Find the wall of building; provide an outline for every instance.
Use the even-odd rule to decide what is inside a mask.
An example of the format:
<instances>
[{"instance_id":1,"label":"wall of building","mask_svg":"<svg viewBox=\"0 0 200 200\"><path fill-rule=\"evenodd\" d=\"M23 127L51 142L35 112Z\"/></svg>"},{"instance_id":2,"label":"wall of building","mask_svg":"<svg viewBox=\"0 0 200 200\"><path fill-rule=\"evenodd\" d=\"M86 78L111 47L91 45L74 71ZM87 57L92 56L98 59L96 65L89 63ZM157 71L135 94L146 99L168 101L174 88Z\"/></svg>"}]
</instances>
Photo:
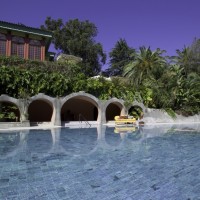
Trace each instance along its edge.
<instances>
[{"instance_id":1,"label":"wall of building","mask_svg":"<svg viewBox=\"0 0 200 200\"><path fill-rule=\"evenodd\" d=\"M0 55L11 56L17 56L21 57L25 59L39 60L44 61L45 59L45 39L40 36L34 35L28 35L24 33L13 31L9 32L9 33L4 30L1 30L0 28L0 34L3 34L6 38L6 43L5 47L6 49L5 54L1 54L1 50L0 53ZM17 38L20 40L24 40L20 45L17 41L13 41L15 37L15 39ZM17 46L16 51L14 54L12 49L14 44ZM39 57L35 57L36 53L36 51L39 51L40 56ZM31 42L34 41L38 42L38 44L36 45L32 45ZM32 52L31 50L32 49L30 48L34 48L34 52ZM23 47L22 49L20 46L21 44ZM30 51L31 51L31 55L29 55ZM20 52L19 49L19 48L21 48ZM21 51L22 55L20 53ZM1 37L0 39L1 41ZM0 44L1 45L1 42Z\"/></svg>"}]
</instances>

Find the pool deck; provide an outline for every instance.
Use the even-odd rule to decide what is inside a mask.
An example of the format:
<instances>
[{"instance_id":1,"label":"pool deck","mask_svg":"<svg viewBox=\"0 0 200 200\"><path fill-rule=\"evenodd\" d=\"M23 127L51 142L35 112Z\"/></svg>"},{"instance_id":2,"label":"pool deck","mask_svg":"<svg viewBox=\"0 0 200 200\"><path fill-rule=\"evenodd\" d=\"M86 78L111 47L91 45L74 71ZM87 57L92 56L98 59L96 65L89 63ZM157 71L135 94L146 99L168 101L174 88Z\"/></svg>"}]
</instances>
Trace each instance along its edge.
<instances>
[{"instance_id":1,"label":"pool deck","mask_svg":"<svg viewBox=\"0 0 200 200\"><path fill-rule=\"evenodd\" d=\"M74 121L72 122L66 123L66 124L61 126L57 126L49 124L45 124L43 125L41 124L37 126L21 127L13 127L1 128L0 126L0 132L9 131L20 130L24 130L41 129L45 129L62 128L92 128L103 125L103 126L112 127L116 127L115 122L116 121L109 121L108 123L102 124L98 124L91 121L91 123L89 120L90 125L83 123L78 122L80 121ZM155 126L166 125L186 125L199 124L200 127L200 122L167 122L165 123L145 123L145 125L141 125L147 127L151 127L151 128ZM136 126L138 126L137 124Z\"/></svg>"}]
</instances>

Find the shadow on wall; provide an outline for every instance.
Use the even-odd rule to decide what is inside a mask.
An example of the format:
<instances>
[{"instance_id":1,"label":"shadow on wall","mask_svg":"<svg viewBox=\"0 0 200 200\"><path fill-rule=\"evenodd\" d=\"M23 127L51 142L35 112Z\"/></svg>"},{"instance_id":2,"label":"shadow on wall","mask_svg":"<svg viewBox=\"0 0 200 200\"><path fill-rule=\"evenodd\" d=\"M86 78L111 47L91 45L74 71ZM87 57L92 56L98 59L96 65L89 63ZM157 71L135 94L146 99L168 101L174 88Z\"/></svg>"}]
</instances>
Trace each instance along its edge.
<instances>
[{"instance_id":1,"label":"shadow on wall","mask_svg":"<svg viewBox=\"0 0 200 200\"><path fill-rule=\"evenodd\" d=\"M88 121L96 121L98 117L98 110L95 104L91 102L83 99L73 98L72 98L67 101L66 101L62 107L61 112L61 121L79 121L80 117L84 118Z\"/></svg>"},{"instance_id":2,"label":"shadow on wall","mask_svg":"<svg viewBox=\"0 0 200 200\"><path fill-rule=\"evenodd\" d=\"M41 100L36 100L34 101L29 105L28 112L30 122L50 122L52 117L53 111L53 109L49 102Z\"/></svg>"},{"instance_id":3,"label":"shadow on wall","mask_svg":"<svg viewBox=\"0 0 200 200\"><path fill-rule=\"evenodd\" d=\"M106 111L106 121L110 121L114 120L115 115L116 116L119 116L121 113L122 106L119 105L115 103L111 103L107 106Z\"/></svg>"}]
</instances>

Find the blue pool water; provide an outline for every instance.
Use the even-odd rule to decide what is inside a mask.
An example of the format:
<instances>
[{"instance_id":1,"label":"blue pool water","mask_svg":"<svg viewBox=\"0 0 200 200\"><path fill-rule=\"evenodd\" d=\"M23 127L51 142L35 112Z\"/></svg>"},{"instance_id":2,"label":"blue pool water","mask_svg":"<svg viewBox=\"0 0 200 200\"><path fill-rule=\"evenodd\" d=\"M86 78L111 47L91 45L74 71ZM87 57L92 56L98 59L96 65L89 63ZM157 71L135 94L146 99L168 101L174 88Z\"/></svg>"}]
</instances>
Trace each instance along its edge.
<instances>
[{"instance_id":1,"label":"blue pool water","mask_svg":"<svg viewBox=\"0 0 200 200\"><path fill-rule=\"evenodd\" d=\"M23 130L4 132L0 132L0 199L5 200L113 200L200 200L200 124L179 126L174 125L156 126L145 126L134 130L129 127L126 129L120 128L116 129L103 126L99 126L96 128L82 128L76 129L64 128L60 128L48 130Z\"/></svg>"}]
</instances>

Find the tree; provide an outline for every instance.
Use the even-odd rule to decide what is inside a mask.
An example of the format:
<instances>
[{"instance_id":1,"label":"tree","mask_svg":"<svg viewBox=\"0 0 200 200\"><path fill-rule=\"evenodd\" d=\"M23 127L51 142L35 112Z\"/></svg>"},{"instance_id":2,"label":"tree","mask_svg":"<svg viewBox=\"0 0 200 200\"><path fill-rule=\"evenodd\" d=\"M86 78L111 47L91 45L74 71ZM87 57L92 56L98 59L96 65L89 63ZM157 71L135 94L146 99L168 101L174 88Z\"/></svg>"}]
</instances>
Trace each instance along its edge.
<instances>
[{"instance_id":1,"label":"tree","mask_svg":"<svg viewBox=\"0 0 200 200\"><path fill-rule=\"evenodd\" d=\"M42 29L49 30L53 32L53 41L55 48L59 50L63 53L76 56L82 58L82 71L86 74L90 76L97 75L101 70L102 64L105 64L106 59L106 55L103 51L103 48L101 44L96 42L94 38L97 36L98 31L96 26L92 23L87 20L85 21L79 21L78 19L70 20L64 24L62 19L55 20L48 16L45 21L45 25L40 26Z\"/></svg>"},{"instance_id":2,"label":"tree","mask_svg":"<svg viewBox=\"0 0 200 200\"><path fill-rule=\"evenodd\" d=\"M110 60L110 66L106 71L109 76L122 76L123 70L125 65L126 66L131 60L132 62L135 56L135 49L129 47L125 39L120 39L115 45L115 46L109 54Z\"/></svg>"},{"instance_id":3,"label":"tree","mask_svg":"<svg viewBox=\"0 0 200 200\"><path fill-rule=\"evenodd\" d=\"M136 86L139 86L145 78L158 78L161 73L162 73L164 66L166 66L166 61L165 57L162 56L162 53L166 51L162 51L159 49L154 50L156 51L151 51L150 46L149 48L145 48L144 46L139 48L139 52L136 54L135 59L134 61L129 63L124 69L124 76L129 78L132 82L133 81Z\"/></svg>"},{"instance_id":4,"label":"tree","mask_svg":"<svg viewBox=\"0 0 200 200\"><path fill-rule=\"evenodd\" d=\"M183 46L185 47L181 50L178 49L176 50L177 56L173 56L172 58L175 62L178 65L185 70L184 71L185 75L187 75L189 73L191 64L191 60L192 60L191 56L191 52L189 47Z\"/></svg>"},{"instance_id":5,"label":"tree","mask_svg":"<svg viewBox=\"0 0 200 200\"><path fill-rule=\"evenodd\" d=\"M188 47L184 46L185 47L181 50L177 49L176 51L177 55L175 56L173 56L173 60L176 61L174 62L184 68L184 72L186 76L194 72L200 75L200 39L197 39L195 38L191 46Z\"/></svg>"},{"instance_id":6,"label":"tree","mask_svg":"<svg viewBox=\"0 0 200 200\"><path fill-rule=\"evenodd\" d=\"M191 46L190 45L191 57L191 61L190 72L194 72L198 74L199 76L200 74L200 39L195 38Z\"/></svg>"}]
</instances>

